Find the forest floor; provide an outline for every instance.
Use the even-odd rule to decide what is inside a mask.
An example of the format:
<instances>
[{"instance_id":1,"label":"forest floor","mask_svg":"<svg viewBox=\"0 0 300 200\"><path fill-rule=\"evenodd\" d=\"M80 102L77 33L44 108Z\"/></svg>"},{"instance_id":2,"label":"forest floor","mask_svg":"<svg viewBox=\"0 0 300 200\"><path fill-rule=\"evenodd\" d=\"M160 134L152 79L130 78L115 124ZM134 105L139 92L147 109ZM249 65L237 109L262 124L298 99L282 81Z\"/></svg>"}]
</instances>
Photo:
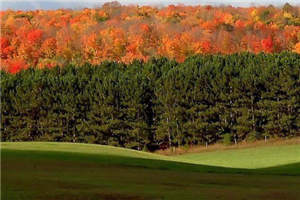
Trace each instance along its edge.
<instances>
[{"instance_id":1,"label":"forest floor","mask_svg":"<svg viewBox=\"0 0 300 200\"><path fill-rule=\"evenodd\" d=\"M1 200L58 200L62 199L69 200L97 200L101 199L108 200L126 199L131 200L159 200L218 199L261 199L268 200L297 199L300 195L300 144L282 144L258 147L215 151L168 156L131 150L109 146L81 144L40 142L22 142L18 143L1 143Z\"/></svg>"}]
</instances>

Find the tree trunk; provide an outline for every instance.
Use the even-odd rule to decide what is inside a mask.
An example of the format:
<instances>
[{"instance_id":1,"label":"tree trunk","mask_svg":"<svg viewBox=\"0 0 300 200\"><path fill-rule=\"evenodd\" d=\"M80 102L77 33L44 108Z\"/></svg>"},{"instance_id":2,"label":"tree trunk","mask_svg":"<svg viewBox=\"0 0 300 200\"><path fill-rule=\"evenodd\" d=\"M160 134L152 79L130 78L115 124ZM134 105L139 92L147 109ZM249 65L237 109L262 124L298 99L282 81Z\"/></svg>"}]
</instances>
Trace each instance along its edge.
<instances>
[{"instance_id":1,"label":"tree trunk","mask_svg":"<svg viewBox=\"0 0 300 200\"><path fill-rule=\"evenodd\" d=\"M252 102L251 108L252 116L252 130L254 131L256 128L255 122L254 109L254 98L255 97L251 96Z\"/></svg>"},{"instance_id":2,"label":"tree trunk","mask_svg":"<svg viewBox=\"0 0 300 200\"><path fill-rule=\"evenodd\" d=\"M168 132L168 138L169 142L168 140L169 144L169 148L171 148L172 144L171 143L171 131L169 125L169 119L167 118ZM173 152L173 149L172 150Z\"/></svg>"},{"instance_id":3,"label":"tree trunk","mask_svg":"<svg viewBox=\"0 0 300 200\"><path fill-rule=\"evenodd\" d=\"M267 141L267 136L265 136L265 144Z\"/></svg>"}]
</instances>

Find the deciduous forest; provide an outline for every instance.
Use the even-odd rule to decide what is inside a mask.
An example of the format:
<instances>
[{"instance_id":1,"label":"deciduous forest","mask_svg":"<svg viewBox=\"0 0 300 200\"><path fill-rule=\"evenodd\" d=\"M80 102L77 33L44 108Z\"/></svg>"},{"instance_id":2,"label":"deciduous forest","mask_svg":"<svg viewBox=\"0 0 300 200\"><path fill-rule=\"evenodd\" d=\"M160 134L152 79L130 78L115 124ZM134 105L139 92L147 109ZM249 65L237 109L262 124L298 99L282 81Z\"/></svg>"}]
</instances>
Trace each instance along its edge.
<instances>
[{"instance_id":1,"label":"deciduous forest","mask_svg":"<svg viewBox=\"0 0 300 200\"><path fill-rule=\"evenodd\" d=\"M125 6L115 2L106 3L98 8L78 10L70 10L66 9L52 10L16 11L10 10L0 11L1 23L1 69L14 74L26 68L48 68L70 64L83 67L86 63L97 65L106 60L129 63L136 59L146 61L153 57L166 57L182 63L187 57L196 54L229 54L246 51L256 53L262 52L269 53L278 53L284 51L293 51L300 54L300 8L286 4L281 8L270 6L245 8L228 6L221 7L172 5L162 8L147 6Z\"/></svg>"}]
</instances>

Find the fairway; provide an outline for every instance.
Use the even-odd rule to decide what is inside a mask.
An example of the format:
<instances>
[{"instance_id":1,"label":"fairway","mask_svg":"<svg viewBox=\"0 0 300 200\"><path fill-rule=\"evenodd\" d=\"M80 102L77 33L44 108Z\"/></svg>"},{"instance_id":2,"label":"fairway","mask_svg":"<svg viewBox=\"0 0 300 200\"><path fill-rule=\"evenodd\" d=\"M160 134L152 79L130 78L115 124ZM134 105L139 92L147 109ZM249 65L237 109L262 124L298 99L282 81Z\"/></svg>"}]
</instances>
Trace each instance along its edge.
<instances>
[{"instance_id":1,"label":"fairway","mask_svg":"<svg viewBox=\"0 0 300 200\"><path fill-rule=\"evenodd\" d=\"M59 199L70 199L75 200L88 199L129 199L133 200L148 199L240 199L297 199L300 194L299 188L300 182L300 145L288 145L211 152L168 157L160 155L107 146L83 144L27 142L19 143L1 143L1 153L2 159L1 166L2 174L1 197L5 200L13 199L17 200L40 199L46 200Z\"/></svg>"}]
</instances>

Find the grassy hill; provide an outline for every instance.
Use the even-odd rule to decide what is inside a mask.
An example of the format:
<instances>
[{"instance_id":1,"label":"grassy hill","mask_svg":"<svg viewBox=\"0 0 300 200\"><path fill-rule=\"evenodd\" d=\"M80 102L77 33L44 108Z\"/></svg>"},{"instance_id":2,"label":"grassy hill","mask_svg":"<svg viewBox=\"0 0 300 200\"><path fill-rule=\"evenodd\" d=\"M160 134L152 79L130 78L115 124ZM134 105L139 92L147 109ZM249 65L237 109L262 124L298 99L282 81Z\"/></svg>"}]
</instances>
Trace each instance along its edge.
<instances>
[{"instance_id":1,"label":"grassy hill","mask_svg":"<svg viewBox=\"0 0 300 200\"><path fill-rule=\"evenodd\" d=\"M185 160L185 161L196 164L201 164L226 167L254 169L270 167L295 163L300 163L300 144L296 144L294 145L270 146L264 147L243 149L235 150L217 151L201 153L193 153L176 156L177 159Z\"/></svg>"},{"instance_id":2,"label":"grassy hill","mask_svg":"<svg viewBox=\"0 0 300 200\"><path fill-rule=\"evenodd\" d=\"M41 199L45 200L56 199L96 199L178 199L296 199L300 194L299 188L300 182L300 145L290 145L231 150L173 156L166 156L107 146L83 144L27 142L19 143L1 143L1 152L2 160L1 164L2 174L1 195L2 199Z\"/></svg>"}]
</instances>

